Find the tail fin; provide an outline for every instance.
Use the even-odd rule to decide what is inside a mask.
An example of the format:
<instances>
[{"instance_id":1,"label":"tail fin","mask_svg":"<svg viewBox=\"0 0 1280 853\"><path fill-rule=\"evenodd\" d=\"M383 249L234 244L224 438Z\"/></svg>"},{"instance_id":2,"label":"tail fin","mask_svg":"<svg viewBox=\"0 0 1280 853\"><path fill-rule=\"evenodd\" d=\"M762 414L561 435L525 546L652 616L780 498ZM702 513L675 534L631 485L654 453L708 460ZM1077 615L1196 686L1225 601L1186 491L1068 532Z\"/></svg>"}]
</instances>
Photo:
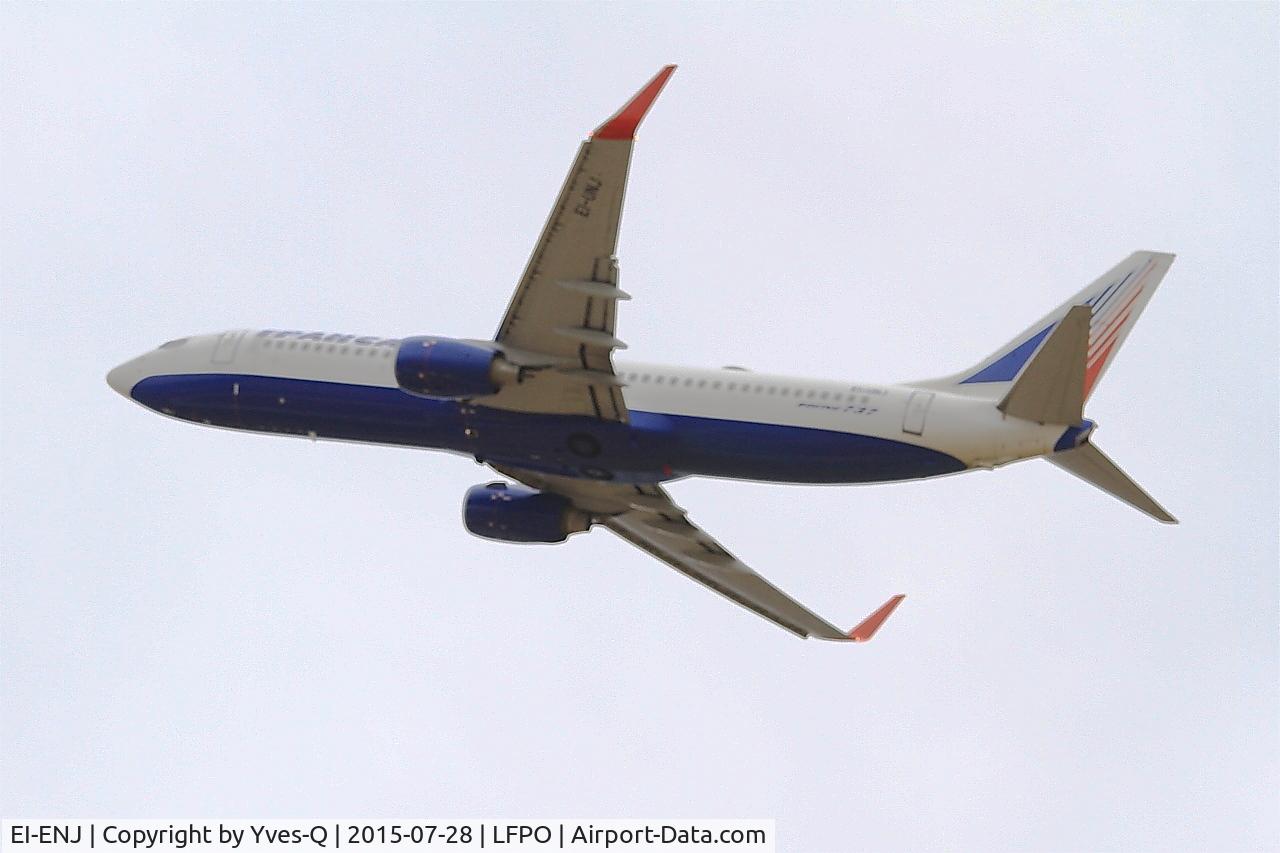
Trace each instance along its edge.
<instances>
[{"instance_id":1,"label":"tail fin","mask_svg":"<svg viewBox=\"0 0 1280 853\"><path fill-rule=\"evenodd\" d=\"M1075 306L1089 307L1088 341L1085 353L1082 402L1092 393L1174 260L1174 255L1154 252L1136 252L975 366L951 376L911 384L998 400L1006 397L1020 374Z\"/></svg>"},{"instance_id":2,"label":"tail fin","mask_svg":"<svg viewBox=\"0 0 1280 853\"><path fill-rule=\"evenodd\" d=\"M1162 507L1098 448L1086 441L1078 446L1046 457L1051 462L1066 471L1129 504L1135 508L1164 523L1176 524L1177 520Z\"/></svg>"},{"instance_id":3,"label":"tail fin","mask_svg":"<svg viewBox=\"0 0 1280 853\"><path fill-rule=\"evenodd\" d=\"M1083 408L1174 260L1172 253L1136 252L975 366L951 376L910 384L992 400L1004 414L1044 424L1061 424L1068 427L1051 453L1045 456L1050 462L1160 521L1175 524L1177 520L1089 441L1095 425L1083 417Z\"/></svg>"},{"instance_id":4,"label":"tail fin","mask_svg":"<svg viewBox=\"0 0 1280 853\"><path fill-rule=\"evenodd\" d=\"M1075 425L1083 421L1084 386L1089 339L1090 309L1088 305L1077 305L1070 309L1021 372L1004 398L998 405L999 409L1009 415L1042 423Z\"/></svg>"}]
</instances>

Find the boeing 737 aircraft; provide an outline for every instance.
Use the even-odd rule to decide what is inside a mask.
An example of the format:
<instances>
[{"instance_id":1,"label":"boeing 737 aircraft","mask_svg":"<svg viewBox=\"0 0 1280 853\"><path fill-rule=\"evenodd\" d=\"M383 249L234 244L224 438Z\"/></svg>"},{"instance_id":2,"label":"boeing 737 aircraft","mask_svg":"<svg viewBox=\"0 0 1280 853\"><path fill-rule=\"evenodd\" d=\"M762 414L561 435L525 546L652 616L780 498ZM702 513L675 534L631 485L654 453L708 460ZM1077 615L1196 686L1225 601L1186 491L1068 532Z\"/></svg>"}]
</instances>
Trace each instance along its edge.
<instances>
[{"instance_id":1,"label":"boeing 737 aircraft","mask_svg":"<svg viewBox=\"0 0 1280 853\"><path fill-rule=\"evenodd\" d=\"M415 336L401 338L284 330L239 330L175 339L110 371L106 380L117 392L157 412L196 424L293 436L436 449L471 456L513 481L476 485L464 496L464 524L474 535L509 542L557 542L599 524L694 580L801 637L861 641L869 639L904 597L896 595L850 631L838 628L787 596L693 523L662 484L696 475L785 483L876 483L934 477L1041 457L1165 523L1175 520L1090 442L1095 427L1082 410L1174 259L1168 254L1138 251L974 366L945 377L895 385L786 377L735 369L699 369L615 361L617 305L624 299L615 252L635 131L673 72L668 65L582 144L492 340Z\"/></svg>"}]
</instances>

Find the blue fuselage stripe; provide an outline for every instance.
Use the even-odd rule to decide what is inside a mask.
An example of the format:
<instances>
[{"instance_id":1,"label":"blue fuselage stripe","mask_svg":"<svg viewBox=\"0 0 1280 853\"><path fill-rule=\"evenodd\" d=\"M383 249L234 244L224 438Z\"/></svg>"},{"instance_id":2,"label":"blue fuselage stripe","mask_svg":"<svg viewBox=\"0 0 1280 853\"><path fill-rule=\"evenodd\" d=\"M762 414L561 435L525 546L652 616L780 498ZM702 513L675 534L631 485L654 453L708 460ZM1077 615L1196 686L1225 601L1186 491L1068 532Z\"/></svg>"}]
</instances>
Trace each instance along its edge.
<instances>
[{"instance_id":1,"label":"blue fuselage stripe","mask_svg":"<svg viewBox=\"0 0 1280 853\"><path fill-rule=\"evenodd\" d=\"M630 482L654 482L692 474L781 482L850 483L920 478L958 472L967 466L948 454L904 442L830 430L632 410L629 424L603 422L589 417L519 413L412 395L397 388L249 375L189 374L146 377L132 388L132 397L149 408L193 422L261 432L458 451L486 461L570 476L604 478Z\"/></svg>"}]
</instances>

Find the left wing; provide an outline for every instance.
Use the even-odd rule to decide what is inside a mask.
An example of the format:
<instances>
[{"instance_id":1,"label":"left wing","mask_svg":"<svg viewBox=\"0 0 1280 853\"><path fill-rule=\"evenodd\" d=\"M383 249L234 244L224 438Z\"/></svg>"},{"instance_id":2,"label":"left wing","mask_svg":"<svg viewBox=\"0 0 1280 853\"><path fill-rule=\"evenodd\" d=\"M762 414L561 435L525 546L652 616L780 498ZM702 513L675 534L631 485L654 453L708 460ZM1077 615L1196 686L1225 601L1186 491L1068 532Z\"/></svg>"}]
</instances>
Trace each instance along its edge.
<instances>
[{"instance_id":1,"label":"left wing","mask_svg":"<svg viewBox=\"0 0 1280 853\"><path fill-rule=\"evenodd\" d=\"M868 641L905 596L897 594L851 630L842 630L809 610L728 552L720 543L690 521L683 511L659 485L628 485L588 481L496 466L497 470L535 488L565 496L610 530L693 580L799 636L839 641Z\"/></svg>"},{"instance_id":2,"label":"left wing","mask_svg":"<svg viewBox=\"0 0 1280 853\"><path fill-rule=\"evenodd\" d=\"M626 104L583 142L516 289L495 337L510 361L524 368L520 382L483 401L486 406L524 411L588 415L625 423L627 415L611 360L611 352L626 345L615 337L616 302L630 297L618 288L618 268L615 254L628 169L636 129L674 71L676 66L666 66Z\"/></svg>"}]
</instances>

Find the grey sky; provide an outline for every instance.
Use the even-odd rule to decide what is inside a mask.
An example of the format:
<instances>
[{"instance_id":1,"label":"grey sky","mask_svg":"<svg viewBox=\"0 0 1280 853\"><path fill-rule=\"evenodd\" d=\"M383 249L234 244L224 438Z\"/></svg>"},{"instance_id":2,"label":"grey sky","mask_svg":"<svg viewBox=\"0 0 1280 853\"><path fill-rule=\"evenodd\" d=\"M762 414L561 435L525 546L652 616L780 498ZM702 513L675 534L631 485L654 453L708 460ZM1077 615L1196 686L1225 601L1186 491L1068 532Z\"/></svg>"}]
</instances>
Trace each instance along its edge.
<instances>
[{"instance_id":1,"label":"grey sky","mask_svg":"<svg viewBox=\"0 0 1280 853\"><path fill-rule=\"evenodd\" d=\"M0 812L8 816L776 816L782 849L1255 849L1280 844L1277 786L1277 180L1277 6L1269 5L994 7L371 5L0 6L3 112L0 118L3 670ZM109 367L176 335L245 326L482 336L492 333L579 140L666 61L682 65L640 132L619 250L628 302L618 325L635 358L888 382L941 374L972 363L1135 249L1178 252L1178 260L1090 404L1100 444L1183 522L1165 528L1041 462L918 484L826 489L691 480L672 489L706 529L817 612L851 624L896 591L909 598L873 644L853 648L799 641L714 597L601 530L557 547L500 546L467 536L458 519L463 490L491 475L454 456L207 431L156 417L114 395L102 378Z\"/></svg>"}]
</instances>

